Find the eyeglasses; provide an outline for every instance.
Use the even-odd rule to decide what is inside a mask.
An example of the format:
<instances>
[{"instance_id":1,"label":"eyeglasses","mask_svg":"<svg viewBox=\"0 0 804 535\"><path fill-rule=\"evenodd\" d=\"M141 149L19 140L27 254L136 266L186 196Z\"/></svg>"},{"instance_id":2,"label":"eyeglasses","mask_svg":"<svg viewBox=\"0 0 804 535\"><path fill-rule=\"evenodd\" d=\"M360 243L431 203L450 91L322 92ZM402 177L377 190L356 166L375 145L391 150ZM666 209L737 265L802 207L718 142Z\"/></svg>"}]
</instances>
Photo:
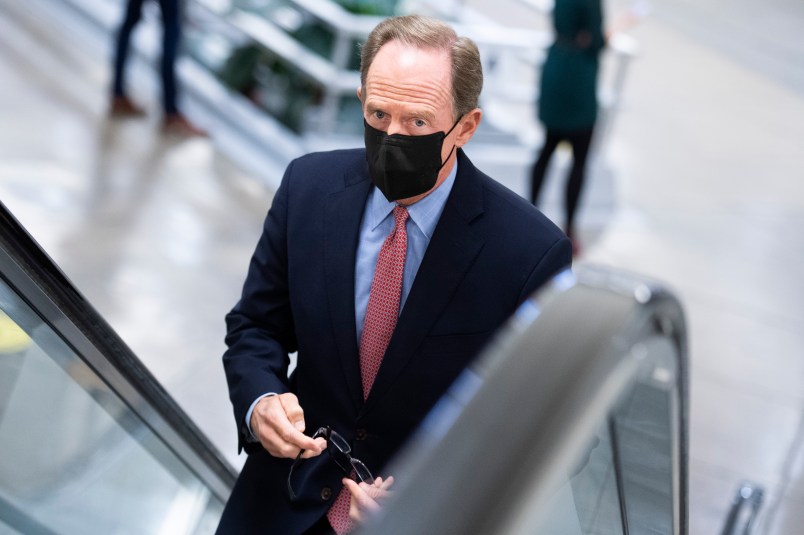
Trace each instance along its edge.
<instances>
[{"instance_id":1,"label":"eyeglasses","mask_svg":"<svg viewBox=\"0 0 804 535\"><path fill-rule=\"evenodd\" d=\"M327 441L327 451L331 458L347 478L348 476L358 482L373 483L374 478L370 471L363 462L358 459L351 456L351 449L347 441L328 426L319 428L312 436L313 439L324 437ZM295 500L297 496L292 487L292 478L294 469L303 461L302 456L305 450L301 450L292 464L288 475L287 486L289 494L291 500Z\"/></svg>"}]
</instances>

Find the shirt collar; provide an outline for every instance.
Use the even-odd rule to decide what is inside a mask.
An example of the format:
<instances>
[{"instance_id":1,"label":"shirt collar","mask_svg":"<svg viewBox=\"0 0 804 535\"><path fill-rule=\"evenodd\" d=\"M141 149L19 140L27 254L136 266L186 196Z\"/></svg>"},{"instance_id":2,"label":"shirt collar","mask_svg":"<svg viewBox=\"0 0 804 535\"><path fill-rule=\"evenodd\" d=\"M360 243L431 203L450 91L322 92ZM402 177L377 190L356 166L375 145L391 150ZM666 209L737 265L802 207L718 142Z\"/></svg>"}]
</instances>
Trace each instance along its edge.
<instances>
[{"instance_id":1,"label":"shirt collar","mask_svg":"<svg viewBox=\"0 0 804 535\"><path fill-rule=\"evenodd\" d=\"M458 164L456 159L455 164L449 175L441 185L421 200L407 207L409 216L424 234L430 239L453 186L457 173ZM370 228L373 230L385 220L397 205L396 201L388 201L377 187L373 187L370 196L368 205L370 221Z\"/></svg>"}]
</instances>

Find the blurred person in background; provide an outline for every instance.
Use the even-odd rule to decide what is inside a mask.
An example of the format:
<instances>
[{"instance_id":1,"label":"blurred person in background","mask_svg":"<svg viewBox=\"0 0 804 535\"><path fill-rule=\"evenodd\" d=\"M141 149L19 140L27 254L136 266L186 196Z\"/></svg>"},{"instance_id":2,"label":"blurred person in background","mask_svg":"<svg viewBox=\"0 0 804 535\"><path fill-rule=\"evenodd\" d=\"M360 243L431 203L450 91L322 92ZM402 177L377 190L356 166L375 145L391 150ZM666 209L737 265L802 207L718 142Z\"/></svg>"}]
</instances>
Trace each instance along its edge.
<instances>
[{"instance_id":1,"label":"blurred person in background","mask_svg":"<svg viewBox=\"0 0 804 535\"><path fill-rule=\"evenodd\" d=\"M160 68L162 83L163 120L162 129L165 133L188 137L195 136L207 136L206 132L194 125L177 109L177 89L175 64L181 39L181 26L182 6L180 0L157 0L161 11L163 32ZM128 58L132 31L142 17L142 10L145 0L128 0L126 4L125 15L117 37L114 64L113 86L110 113L111 117L142 117L146 112L126 95L125 78L126 65Z\"/></svg>"},{"instance_id":2,"label":"blurred person in background","mask_svg":"<svg viewBox=\"0 0 804 535\"><path fill-rule=\"evenodd\" d=\"M545 129L545 140L531 173L531 202L537 205L549 162L560 142L570 143L572 150L572 165L566 180L564 204L564 231L572 242L574 255L581 251L574 223L585 177L587 159L592 141L598 108L596 93L597 85L599 56L607 41L603 31L603 18L600 0L556 0L553 12L555 38L542 69L538 102L538 116Z\"/></svg>"},{"instance_id":3,"label":"blurred person in background","mask_svg":"<svg viewBox=\"0 0 804 535\"><path fill-rule=\"evenodd\" d=\"M530 203L475 168L463 150L483 118L478 103L484 77L476 44L434 18L410 16L386 19L372 31L361 51L361 86L357 92L362 104L365 148L309 154L290 162L268 213L246 277L241 298L227 316L227 347L223 360L241 450L249 454L218 525L218 534L280 533L285 535L345 533L384 496L393 478L376 478L440 397L517 307L544 283L571 264L571 245L565 235ZM297 352L297 367L288 378L289 353Z\"/></svg>"}]
</instances>

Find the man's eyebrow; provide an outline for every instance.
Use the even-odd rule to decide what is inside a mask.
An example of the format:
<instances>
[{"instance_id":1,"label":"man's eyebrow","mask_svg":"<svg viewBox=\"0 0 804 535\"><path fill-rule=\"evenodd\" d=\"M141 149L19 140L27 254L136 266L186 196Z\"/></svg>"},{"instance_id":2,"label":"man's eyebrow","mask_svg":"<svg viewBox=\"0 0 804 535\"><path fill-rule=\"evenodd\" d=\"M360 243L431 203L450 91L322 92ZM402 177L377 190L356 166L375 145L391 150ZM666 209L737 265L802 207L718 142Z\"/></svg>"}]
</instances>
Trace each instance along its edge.
<instances>
[{"instance_id":1,"label":"man's eyebrow","mask_svg":"<svg viewBox=\"0 0 804 535\"><path fill-rule=\"evenodd\" d=\"M421 118L431 122L435 120L436 114L431 110L424 108L419 108L406 111L404 113L404 118ZM365 106L367 112L372 113L378 111L385 111L385 107L380 103L373 102L367 99Z\"/></svg>"},{"instance_id":2,"label":"man's eyebrow","mask_svg":"<svg viewBox=\"0 0 804 535\"><path fill-rule=\"evenodd\" d=\"M418 118L424 119L428 122L433 122L436 118L436 114L431 110L424 108L418 108L404 111L403 115L405 119Z\"/></svg>"},{"instance_id":3,"label":"man's eyebrow","mask_svg":"<svg viewBox=\"0 0 804 535\"><path fill-rule=\"evenodd\" d=\"M408 115L414 117L419 117L431 122L435 119L435 115L432 111L428 110L420 109L422 110L415 110L407 114Z\"/></svg>"}]
</instances>

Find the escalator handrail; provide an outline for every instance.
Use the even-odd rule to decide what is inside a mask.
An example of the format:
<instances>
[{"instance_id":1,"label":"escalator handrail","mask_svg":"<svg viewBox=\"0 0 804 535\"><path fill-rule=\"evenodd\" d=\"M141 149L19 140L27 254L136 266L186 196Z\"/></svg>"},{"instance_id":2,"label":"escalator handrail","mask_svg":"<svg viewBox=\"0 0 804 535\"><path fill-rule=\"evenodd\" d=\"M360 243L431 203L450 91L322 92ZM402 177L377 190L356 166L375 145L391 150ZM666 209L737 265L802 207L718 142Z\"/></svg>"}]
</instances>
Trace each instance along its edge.
<instances>
[{"instance_id":1,"label":"escalator handrail","mask_svg":"<svg viewBox=\"0 0 804 535\"><path fill-rule=\"evenodd\" d=\"M557 281L539 297L528 301L451 390L449 396L456 401L437 406L433 413L438 414L402 452L385 475L398 475L394 498L360 534L406 535L426 531L445 533L503 533L502 523L510 522L508 504L536 494L541 505L574 460L588 438L588 428L616 401L638 369L634 351L625 350L652 333L668 339L676 356L673 389L677 394L677 441L672 452L674 463L674 534L688 534L688 380L685 325L682 308L674 296L655 283L598 268L580 268L573 284ZM528 465L527 475L519 473L519 468Z\"/></svg>"},{"instance_id":2,"label":"escalator handrail","mask_svg":"<svg viewBox=\"0 0 804 535\"><path fill-rule=\"evenodd\" d=\"M208 487L218 499L225 502L233 486L237 473L128 346L68 278L0 200L0 275L75 352L143 421Z\"/></svg>"}]
</instances>

